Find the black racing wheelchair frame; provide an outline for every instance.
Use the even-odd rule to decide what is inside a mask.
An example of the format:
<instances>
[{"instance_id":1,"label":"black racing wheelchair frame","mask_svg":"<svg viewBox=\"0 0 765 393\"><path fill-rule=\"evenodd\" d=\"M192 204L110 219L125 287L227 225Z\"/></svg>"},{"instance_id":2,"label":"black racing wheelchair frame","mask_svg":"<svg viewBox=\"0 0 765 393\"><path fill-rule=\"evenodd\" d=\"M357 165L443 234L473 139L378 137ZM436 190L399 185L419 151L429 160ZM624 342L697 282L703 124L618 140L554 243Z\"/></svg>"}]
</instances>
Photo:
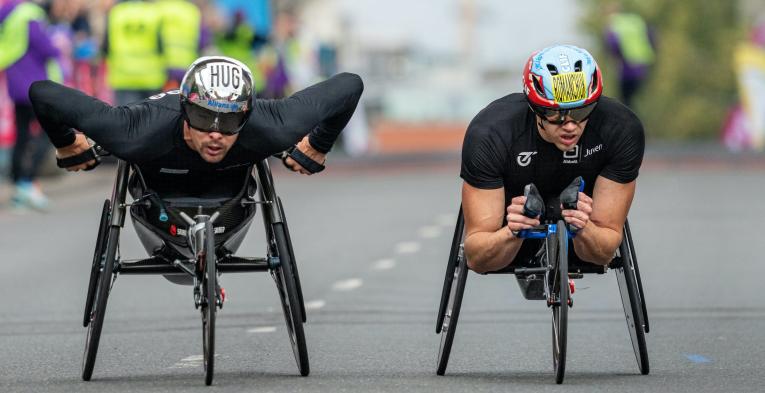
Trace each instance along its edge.
<instances>
[{"instance_id":1,"label":"black racing wheelchair frame","mask_svg":"<svg viewBox=\"0 0 765 393\"><path fill-rule=\"evenodd\" d=\"M213 381L215 346L215 312L224 305L218 279L219 273L269 271L276 284L286 321L290 341L300 374L306 377L309 373L309 364L303 325L306 321L306 315L297 267L282 203L275 191L273 180L268 162L264 160L255 164L254 169L259 198L249 194L242 200L242 204L257 204L261 206L267 241L267 257L242 257L228 253L221 255L221 249L216 249L213 224L218 217L218 212L208 215L199 213L193 217L180 213L188 225L187 234L192 258L169 260L162 255L156 254L141 260L126 260L121 258L119 250L120 232L124 225L127 208L132 205L126 199L130 174L138 169L119 159L111 199L105 200L99 226L86 300L83 325L88 328L82 364L82 377L86 382L91 379L100 340L109 293L118 275L143 274L187 274L193 278L194 301L202 316L205 383L209 386Z\"/></svg>"},{"instance_id":2,"label":"black racing wheelchair frame","mask_svg":"<svg viewBox=\"0 0 765 393\"><path fill-rule=\"evenodd\" d=\"M650 330L641 280L629 225L626 220L623 230L623 239L615 256L608 266L600 266L584 262L570 265L568 255L569 240L573 234L563 220L558 217L544 221L539 227L519 232L519 237L545 239L530 265L518 266L511 265L499 271L487 274L514 274L526 299L547 300L547 305L552 311L553 363L556 383L561 384L564 378L567 335L567 312L573 305L570 280L583 278L584 274L604 274L608 269L615 270L628 329L640 373L644 375L649 374L649 364L645 336ZM463 212L460 206L448 261L436 326L436 333L441 335L437 364L437 374L444 376L454 338L468 273L467 260L464 251L465 226ZM538 211L528 215L530 197L524 208L524 214L533 218L538 215ZM556 207L563 199L562 195L560 199L551 199ZM531 187L527 186L525 194L528 198Z\"/></svg>"}]
</instances>

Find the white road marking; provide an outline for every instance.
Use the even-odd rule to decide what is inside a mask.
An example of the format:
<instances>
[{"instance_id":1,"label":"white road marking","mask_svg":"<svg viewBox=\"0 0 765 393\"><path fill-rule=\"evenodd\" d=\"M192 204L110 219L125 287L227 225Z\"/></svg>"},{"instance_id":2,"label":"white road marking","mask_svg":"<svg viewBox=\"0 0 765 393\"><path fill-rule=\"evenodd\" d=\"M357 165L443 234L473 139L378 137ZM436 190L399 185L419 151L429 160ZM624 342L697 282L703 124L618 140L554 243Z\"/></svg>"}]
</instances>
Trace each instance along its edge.
<instances>
[{"instance_id":1,"label":"white road marking","mask_svg":"<svg viewBox=\"0 0 765 393\"><path fill-rule=\"evenodd\" d=\"M427 226L420 228L418 231L419 236L423 238L430 239L435 238L441 235L442 231L441 227L437 226Z\"/></svg>"},{"instance_id":2,"label":"white road marking","mask_svg":"<svg viewBox=\"0 0 765 393\"><path fill-rule=\"evenodd\" d=\"M276 331L276 327L272 326L261 326L263 327L258 327L250 329L247 330L248 333L271 333Z\"/></svg>"},{"instance_id":3,"label":"white road marking","mask_svg":"<svg viewBox=\"0 0 765 393\"><path fill-rule=\"evenodd\" d=\"M373 265L373 269L376 270L389 270L396 266L396 261L393 259L388 258L386 259L382 259L378 261Z\"/></svg>"},{"instance_id":4,"label":"white road marking","mask_svg":"<svg viewBox=\"0 0 765 393\"><path fill-rule=\"evenodd\" d=\"M396 253L403 254L409 254L418 252L421 248L419 242L401 242L396 245L395 249Z\"/></svg>"},{"instance_id":5,"label":"white road marking","mask_svg":"<svg viewBox=\"0 0 765 393\"><path fill-rule=\"evenodd\" d=\"M436 223L441 226L446 227L454 227L456 224L457 219L457 215L453 213L443 213L445 214L441 214L436 217Z\"/></svg>"},{"instance_id":6,"label":"white road marking","mask_svg":"<svg viewBox=\"0 0 765 393\"><path fill-rule=\"evenodd\" d=\"M182 359L177 363L169 368L197 368L202 366L204 359L203 355L193 355Z\"/></svg>"},{"instance_id":7,"label":"white road marking","mask_svg":"<svg viewBox=\"0 0 765 393\"><path fill-rule=\"evenodd\" d=\"M311 300L313 301L306 302L305 305L305 309L308 310L314 310L323 308L326 304L327 303L323 300Z\"/></svg>"},{"instance_id":8,"label":"white road marking","mask_svg":"<svg viewBox=\"0 0 765 393\"><path fill-rule=\"evenodd\" d=\"M363 285L363 281L357 278L347 279L348 280L339 281L333 284L333 289L339 291L348 291L356 289Z\"/></svg>"}]
</instances>

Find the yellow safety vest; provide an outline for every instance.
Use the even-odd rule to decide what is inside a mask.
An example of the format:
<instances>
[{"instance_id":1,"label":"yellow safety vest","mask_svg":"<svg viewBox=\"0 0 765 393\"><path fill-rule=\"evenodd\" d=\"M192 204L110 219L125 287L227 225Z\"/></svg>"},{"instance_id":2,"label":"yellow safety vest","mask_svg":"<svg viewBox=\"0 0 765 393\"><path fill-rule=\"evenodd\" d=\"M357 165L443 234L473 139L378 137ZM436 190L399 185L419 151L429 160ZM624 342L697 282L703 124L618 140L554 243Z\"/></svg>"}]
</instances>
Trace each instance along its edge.
<instances>
[{"instance_id":1,"label":"yellow safety vest","mask_svg":"<svg viewBox=\"0 0 765 393\"><path fill-rule=\"evenodd\" d=\"M29 23L33 21L45 22L47 18L44 10L36 4L25 2L19 4L6 18L0 25L0 63L0 70L4 70L15 63L24 56L28 49L29 43ZM50 59L46 65L47 77L52 80L60 82L63 79L61 70L59 65L55 59Z\"/></svg>"},{"instance_id":2,"label":"yellow safety vest","mask_svg":"<svg viewBox=\"0 0 765 393\"><path fill-rule=\"evenodd\" d=\"M655 54L649 39L647 26L644 21L639 15L626 13L612 15L611 28L618 38L622 55L627 62L633 64L652 64L655 58Z\"/></svg>"},{"instance_id":3,"label":"yellow safety vest","mask_svg":"<svg viewBox=\"0 0 765 393\"><path fill-rule=\"evenodd\" d=\"M116 4L110 11L108 24L109 50L107 62L109 68L108 81L111 87L115 89L134 90L157 90L161 89L166 79L166 72L159 45L159 33L161 21L161 14L155 4L141 1L129 1Z\"/></svg>"},{"instance_id":4,"label":"yellow safety vest","mask_svg":"<svg viewBox=\"0 0 765 393\"><path fill-rule=\"evenodd\" d=\"M161 35L165 64L169 69L186 69L197 59L200 34L201 12L196 5L186 0L165 0L157 3L160 8L162 16Z\"/></svg>"}]
</instances>

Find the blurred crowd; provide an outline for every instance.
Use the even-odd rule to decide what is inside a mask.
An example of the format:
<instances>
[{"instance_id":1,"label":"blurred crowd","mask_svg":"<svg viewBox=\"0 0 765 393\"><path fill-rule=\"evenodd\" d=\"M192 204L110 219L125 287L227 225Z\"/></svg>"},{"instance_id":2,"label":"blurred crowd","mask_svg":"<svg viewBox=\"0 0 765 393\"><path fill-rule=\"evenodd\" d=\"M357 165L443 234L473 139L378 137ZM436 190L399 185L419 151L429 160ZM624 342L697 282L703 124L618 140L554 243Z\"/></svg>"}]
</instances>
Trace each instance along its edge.
<instances>
[{"instance_id":1,"label":"blurred crowd","mask_svg":"<svg viewBox=\"0 0 765 393\"><path fill-rule=\"evenodd\" d=\"M11 180L8 184L13 189L10 203L14 210L21 211L28 209L45 210L49 204L37 181L42 165L52 157L50 144L35 119L27 94L29 87L34 80L50 79L80 90L114 105L122 105L141 100L154 94L178 87L186 69L198 56L218 54L234 57L248 65L254 73L259 98L282 98L306 83L293 81L301 50L296 38L297 18L286 0L0 0L0 175ZM329 61L327 74L335 72L335 55Z\"/></svg>"}]
</instances>

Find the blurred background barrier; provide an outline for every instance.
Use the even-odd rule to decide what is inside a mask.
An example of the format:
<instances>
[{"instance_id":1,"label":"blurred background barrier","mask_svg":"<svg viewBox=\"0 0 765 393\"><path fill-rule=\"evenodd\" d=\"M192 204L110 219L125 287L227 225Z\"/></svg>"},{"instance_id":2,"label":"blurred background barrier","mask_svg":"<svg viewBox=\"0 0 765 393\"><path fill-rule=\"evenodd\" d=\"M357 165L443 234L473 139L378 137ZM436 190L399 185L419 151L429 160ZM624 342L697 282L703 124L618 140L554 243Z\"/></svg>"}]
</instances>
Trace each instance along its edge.
<instances>
[{"instance_id":1,"label":"blurred background barrier","mask_svg":"<svg viewBox=\"0 0 765 393\"><path fill-rule=\"evenodd\" d=\"M556 12L539 12L536 5L498 0L391 0L384 2L369 0L39 0L48 17L45 30L57 51L63 82L116 105L115 92L131 101L158 90L175 87L184 67L177 60L215 53L233 56L249 65L256 76L259 97L280 98L340 71L356 72L365 79L364 99L337 149L351 156L430 152L458 153L466 125L488 102L521 89L520 68L533 50L555 43L571 43L590 49L603 69L607 95L624 100L645 123L649 142L675 141L717 143L735 151L762 151L765 132L763 86L765 75L765 2L741 0L719 2L640 0L552 0L545 7ZM0 76L0 166L6 168L14 138L13 109ZM140 42L146 57L121 60L120 47L136 48L137 36L118 33L131 26L157 27ZM130 78L130 69L146 69L150 63L158 65L148 84ZM135 20L117 11L123 4L146 7ZM27 0L0 0L0 8L9 9ZM160 45L151 44L155 35Z\"/></svg>"}]
</instances>

